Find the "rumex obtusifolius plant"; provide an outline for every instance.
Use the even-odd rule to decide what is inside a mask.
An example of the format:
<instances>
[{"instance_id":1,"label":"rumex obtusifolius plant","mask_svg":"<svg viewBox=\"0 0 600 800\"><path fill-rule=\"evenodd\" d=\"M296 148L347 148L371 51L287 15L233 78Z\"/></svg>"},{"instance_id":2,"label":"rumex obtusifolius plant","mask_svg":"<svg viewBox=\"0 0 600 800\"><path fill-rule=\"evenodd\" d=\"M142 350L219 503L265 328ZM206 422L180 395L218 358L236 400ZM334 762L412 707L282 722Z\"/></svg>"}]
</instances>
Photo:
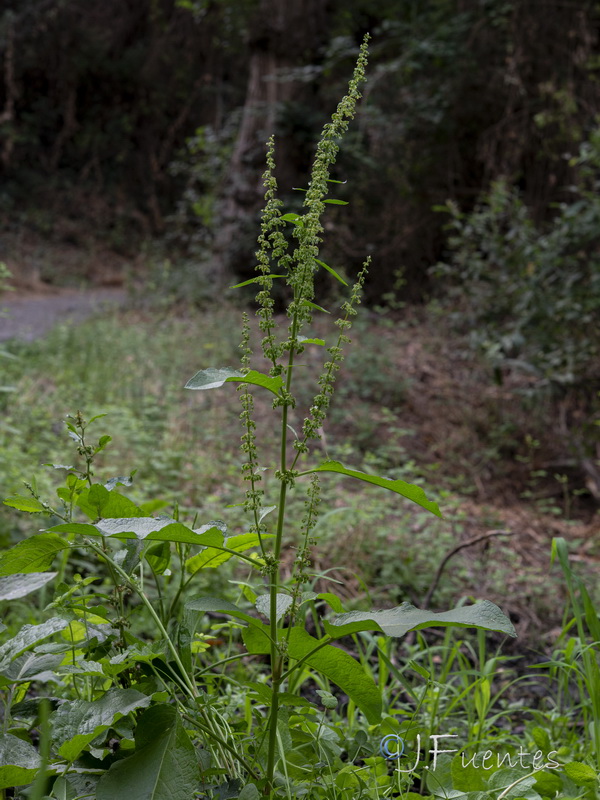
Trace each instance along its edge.
<instances>
[{"instance_id":1,"label":"rumex obtusifolius plant","mask_svg":"<svg viewBox=\"0 0 600 800\"><path fill-rule=\"evenodd\" d=\"M84 467L60 466L68 475L55 504L42 501L33 485L28 496L14 496L4 502L22 511L51 517L52 526L11 548L0 557L0 599L19 598L58 579L55 599L45 610L52 616L38 625L25 625L0 648L0 677L5 688L5 727L0 744L0 789L37 781L106 800L187 800L191 797L239 796L242 800L295 794L293 781L304 795L327 798L327 770L309 763L324 760L319 738L324 722L314 723L314 706L299 694L307 672L339 687L373 727L381 720L381 691L357 659L331 643L342 637L368 631L396 637L433 625L473 627L515 635L511 623L494 604L484 601L435 615L406 604L390 610L345 613L340 599L332 593L311 592L311 553L321 502L320 477L333 473L392 491L440 517L439 507L414 485L361 472L332 460L311 463L311 445L320 437L370 264L367 258L348 293L301 429L290 430L290 413L298 404L294 378L304 348L326 346L309 332L313 314L323 311L315 302L314 279L320 268L345 284L335 270L318 258L326 205L341 202L327 196L340 140L354 114L368 60L365 40L347 93L321 135L301 214L284 214L277 195L273 139L267 145L266 193L257 253L258 316L262 355L270 365L268 374L252 369L251 322L243 317L240 368L201 369L187 384L188 389L207 390L237 383L241 401L244 501L248 530L231 536L222 522L186 525L176 516L153 516L156 504L136 504L123 494L133 476L118 476L102 484L94 480L95 458L111 441L107 435L90 445L87 422L80 413L66 422ZM234 557L245 561L257 579L246 593L256 609L243 609L227 600L201 594L203 571ZM54 675L62 682L48 719L45 756L11 732L24 719L32 730L39 716L39 702L26 707L19 703L22 682L53 683ZM278 461L272 473L277 492L269 506L263 485L262 449L254 418L254 391L268 392L279 424ZM230 631L240 628L244 647L201 665L197 656L203 645L194 632L207 613L227 616ZM270 664L262 682L227 677L226 669L244 659L266 657ZM290 295L287 329L280 332L271 291L275 280L286 280ZM317 603L331 607L337 616L319 619L316 637L306 630L303 613ZM282 548L290 543L297 547L291 582L283 583L281 563ZM291 489L305 487L306 499L300 519L292 519ZM87 566L86 577L68 570L69 559ZM336 797L354 800L353 789L340 787ZM323 704L331 708L336 699L323 690ZM47 640L58 633L63 641L48 646ZM296 529L301 535L291 543L288 531ZM293 225L290 239L284 234L285 225ZM237 686L238 704L231 697Z\"/></svg>"},{"instance_id":2,"label":"rumex obtusifolius plant","mask_svg":"<svg viewBox=\"0 0 600 800\"><path fill-rule=\"evenodd\" d=\"M258 536L267 594L257 597L256 608L269 619L268 626L252 620L243 637L249 653L270 655L270 693L265 793L273 792L278 745L279 696L284 683L305 664L329 677L351 697L372 724L380 713L376 688L367 676L358 672L354 660L329 643L343 635L374 629L395 636L432 624L470 625L515 634L509 621L493 604L485 602L437 616L416 610L408 604L389 611L340 614L332 621L322 620L326 635L317 641L298 622L300 604L326 598L302 590L308 582L312 534L319 512L319 478L321 473L337 473L383 487L403 495L441 517L439 510L418 487L349 469L337 461L326 461L316 466L303 468L312 441L318 438L327 413L352 321L356 314L370 261L365 260L337 321L338 337L328 349L329 359L324 363L316 393L305 415L301 433L290 432L287 413L298 404L293 390L296 359L306 347L323 344L318 340L302 335L320 309L314 302L314 275L321 266L341 280L333 269L318 259L323 228L322 217L329 200L330 168L335 162L340 140L355 112L366 65L367 48L364 42L347 94L323 132L316 154L302 214L281 214L276 184L273 138L268 144L264 183L266 191L257 258L258 310L259 326L263 334L262 355L272 365L268 375L251 369L250 326L245 318L242 342L242 369L201 370L187 383L188 388L201 390L220 386L228 382L240 383L243 427L242 448L245 454L244 477L249 484L244 505L251 519L251 530ZM253 386L274 393L273 409L281 409L280 464L274 475L279 484L274 533L269 535L265 520L264 494L260 487L262 478L253 419ZM284 532L289 528L286 512L289 489L308 476L306 509L301 528L302 538L296 559L291 590L281 585L280 561ZM274 280L286 279L292 298L286 311L289 321L286 337L277 337L271 292ZM294 226L292 234L297 246L292 250L281 229L288 222ZM341 602L328 593L326 600L338 612L342 610Z\"/></svg>"}]
</instances>

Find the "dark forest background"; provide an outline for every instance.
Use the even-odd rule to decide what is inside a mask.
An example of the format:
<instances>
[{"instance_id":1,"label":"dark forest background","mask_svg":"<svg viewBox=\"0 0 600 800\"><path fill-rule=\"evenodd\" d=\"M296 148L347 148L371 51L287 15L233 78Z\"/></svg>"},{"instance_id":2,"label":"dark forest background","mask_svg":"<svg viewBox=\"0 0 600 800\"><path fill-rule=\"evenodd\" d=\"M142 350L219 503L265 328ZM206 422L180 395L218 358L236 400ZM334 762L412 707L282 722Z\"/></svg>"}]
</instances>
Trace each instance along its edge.
<instances>
[{"instance_id":1,"label":"dark forest background","mask_svg":"<svg viewBox=\"0 0 600 800\"><path fill-rule=\"evenodd\" d=\"M130 254L143 238L161 236L201 261L210 261L206 279L219 280L232 273L246 278L251 272L266 137L275 131L281 188L290 209L298 207L302 196L291 188L303 184L319 132L343 90L365 31L372 35L371 63L361 111L337 167L337 177L348 182L337 194L351 205L329 219L335 241L327 255L353 269L369 249L377 266L368 291L378 299L396 285L407 299L421 299L432 290L431 266L446 256L448 216L435 209L450 200L467 213L499 177L516 187L536 226L554 218L557 202L569 200L576 154L598 124L599 4L590 0L172 0L109 0L92 4L74 0L3 0L0 16L0 210L13 225L51 225L55 216L86 221L116 249Z\"/></svg>"}]
</instances>

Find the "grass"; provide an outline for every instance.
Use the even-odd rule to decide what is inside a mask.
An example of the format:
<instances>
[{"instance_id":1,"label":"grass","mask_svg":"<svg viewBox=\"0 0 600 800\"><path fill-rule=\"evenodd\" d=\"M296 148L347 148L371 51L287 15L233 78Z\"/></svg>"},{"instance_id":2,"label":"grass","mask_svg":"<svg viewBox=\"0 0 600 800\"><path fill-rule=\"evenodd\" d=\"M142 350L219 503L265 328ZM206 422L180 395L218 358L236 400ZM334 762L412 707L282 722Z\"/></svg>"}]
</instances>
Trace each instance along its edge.
<instances>
[{"instance_id":1,"label":"grass","mask_svg":"<svg viewBox=\"0 0 600 800\"><path fill-rule=\"evenodd\" d=\"M114 442L97 457L98 473L126 475L135 470L132 498L161 500L190 522L199 510L203 519L218 518L224 506L239 499L239 425L235 393L189 395L180 387L199 366L236 363L235 322L240 310L232 307L195 312L168 313L158 322L141 311L122 312L74 327L59 327L42 342L8 344L16 359L6 362L5 380L17 390L3 394L0 464L5 494L21 490L21 480L35 481L44 495L63 475L41 463L71 464L72 444L65 436L61 420L79 407L87 414L107 412L107 418L95 424L111 432ZM559 763L588 762L595 732L590 692L596 684L595 646L585 627L596 599L584 594L585 607L577 605L575 629L564 606L582 591L567 565L548 576L549 550L538 544L545 561L527 562L527 552L498 539L456 554L448 564L431 604L435 609L483 592L512 612L533 607L544 630L559 625L548 654L539 639L529 639L538 652L536 668L516 650L496 654L494 639L431 631L403 644L365 633L354 636L353 651L381 688L385 712L380 734L402 736L414 761L418 734L424 743L436 731L456 736L451 745L471 755L489 749L517 756L519 748L557 750ZM333 585L348 609L395 604L409 598L419 606L444 555L474 533L474 526L499 527L498 507L478 507L481 521L475 519L473 502L451 492L439 478L438 488L450 526L380 497L375 502L333 480L326 489L329 513L323 515L315 532L320 552L313 589L326 592ZM294 748L315 765L305 785L323 787L313 798L406 797L409 790L438 794L424 767L432 766L430 745L426 745L418 771L405 775L393 771L397 762L380 758L378 743L346 697L337 695L332 714L300 712L290 718ZM325 437L326 454L366 470L387 467L391 478L441 474L407 455L403 413L411 403L409 381L383 411L373 391L377 364L366 376L354 369L340 391L340 406ZM227 674L207 673L207 686L221 696L218 708L244 708L247 679L261 680L260 664L236 662ZM206 640L213 642L209 663L236 655L229 645L218 644L232 624L215 620L199 629L198 648ZM294 688L318 704L332 686L308 668L296 675ZM355 443L350 434L373 409L392 435L380 440L374 432ZM9 511L2 516L0 532L5 547L32 531ZM38 611L24 600L15 602L4 623L35 621ZM561 796L595 797L590 788L561 776ZM456 767L453 778L442 756L435 776L441 786L462 785ZM230 569L231 600L237 600L244 592L245 571ZM304 766L288 761L289 778L302 782ZM334 767L339 754L361 766L359 770ZM377 339L377 319L356 338ZM147 624L143 612L136 617L132 631L142 634ZM258 425L267 425L268 410L257 406ZM382 336L387 356L392 360L393 337ZM546 607L549 593L558 598L553 608ZM207 575L204 588L210 594L212 577ZM238 720L236 729L241 736L246 724ZM42 593L37 604L40 610L47 601ZM78 566L85 575L85 557ZM291 563L294 551L283 555ZM221 473L213 471L218 458Z\"/></svg>"},{"instance_id":2,"label":"grass","mask_svg":"<svg viewBox=\"0 0 600 800\"><path fill-rule=\"evenodd\" d=\"M196 368L217 364L235 364L239 360L235 330L241 313L236 306L210 307L198 313L188 309L163 310L162 316L140 310L113 313L76 326L59 326L46 339L29 343L11 342L8 348L17 358L4 361L4 381L16 390L1 394L2 422L0 429L0 471L5 494L21 491L23 480L35 481L42 492L59 483L63 475L41 464L69 464L73 455L61 421L79 408L88 416L106 412L105 429L114 437L110 447L99 456L98 467L104 474L125 475L136 469L132 496L159 498L191 518L200 508L204 517L218 519L225 504L238 502L241 455L238 448L240 429L236 392L187 393L181 388ZM493 528L517 529L513 540L497 538L462 551L450 560L432 604L441 608L462 596L486 594L529 622L532 639L561 622L559 609L547 609L547 547L537 537L530 542L518 527L536 525L535 517L507 518L501 506L473 504L454 487L454 469L440 468L431 460L433 447L423 453L419 434L404 422L414 418L415 395L409 395L415 356L429 338L430 353L438 346L427 326L391 330L388 318L372 315L370 321L358 326L354 346L378 346L378 355L363 372L350 355L348 375L343 375L322 446L324 456L342 460L368 472L379 470L391 477L434 484L445 508L446 522L431 521L427 515L383 496L368 496L334 479L325 488L329 510L319 523L321 571L344 583L344 592L352 602L366 600L365 585L374 602L423 601L439 563L456 544ZM7 544L23 533L21 519L6 513L0 520L0 540ZM299 392L301 398L314 367L307 355ZM269 409L257 400L257 424L269 426ZM397 373L397 388L382 396L388 405L380 404L380 386L391 382ZM431 374L433 359L417 358L427 375ZM356 570L335 572L338 563L355 564ZM553 519L551 528L561 535L565 527ZM319 322L318 335L327 335L326 323ZM413 353L407 359L401 355L407 347ZM219 476L213 468L216 462L222 464ZM451 464L452 450L442 453ZM560 595L558 576L553 591Z\"/></svg>"}]
</instances>

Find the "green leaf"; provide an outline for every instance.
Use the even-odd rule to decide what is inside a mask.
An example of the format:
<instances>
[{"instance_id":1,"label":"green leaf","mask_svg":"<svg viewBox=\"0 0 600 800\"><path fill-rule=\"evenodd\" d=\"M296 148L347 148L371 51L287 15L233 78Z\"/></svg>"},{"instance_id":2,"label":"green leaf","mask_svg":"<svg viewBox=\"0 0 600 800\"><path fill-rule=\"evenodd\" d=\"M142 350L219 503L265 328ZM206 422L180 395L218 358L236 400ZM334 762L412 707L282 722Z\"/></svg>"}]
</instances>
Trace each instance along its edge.
<instances>
[{"instance_id":1,"label":"green leaf","mask_svg":"<svg viewBox=\"0 0 600 800\"><path fill-rule=\"evenodd\" d=\"M121 540L136 539L147 541L159 541L176 542L207 546L219 546L223 544L224 538L222 531L215 525L205 526L195 531L180 523L174 522L170 519L140 518L125 519L103 520L94 525L82 523L66 523L50 528L48 532L59 533L71 533L86 536L116 538Z\"/></svg>"},{"instance_id":2,"label":"green leaf","mask_svg":"<svg viewBox=\"0 0 600 800\"><path fill-rule=\"evenodd\" d=\"M108 412L102 412L104 413L97 414L91 417L87 424L87 426L88 426L95 421L102 418L106 417L108 414Z\"/></svg>"},{"instance_id":3,"label":"green leaf","mask_svg":"<svg viewBox=\"0 0 600 800\"><path fill-rule=\"evenodd\" d=\"M17 573L9 576L0 578L0 600L10 600L23 597L40 588L56 577L57 572L31 572L33 573L21 574Z\"/></svg>"},{"instance_id":4,"label":"green leaf","mask_svg":"<svg viewBox=\"0 0 600 800\"><path fill-rule=\"evenodd\" d=\"M0 789L28 784L32 781L41 764L41 759L38 753L32 745L10 734L1 734L0 739Z\"/></svg>"},{"instance_id":5,"label":"green leaf","mask_svg":"<svg viewBox=\"0 0 600 800\"><path fill-rule=\"evenodd\" d=\"M325 199L323 202L327 204L343 205L347 205L350 204L346 201L344 201L337 199Z\"/></svg>"},{"instance_id":6,"label":"green leaf","mask_svg":"<svg viewBox=\"0 0 600 800\"><path fill-rule=\"evenodd\" d=\"M215 613L224 613L245 621L254 626L261 628L263 627L259 620L244 612L231 602L217 598L211 597L200 597L185 603L185 611L201 612L203 615L210 612Z\"/></svg>"},{"instance_id":7,"label":"green leaf","mask_svg":"<svg viewBox=\"0 0 600 800\"><path fill-rule=\"evenodd\" d=\"M318 594L318 599L323 600L337 613L343 613L344 610L340 599L337 595L327 592L323 592Z\"/></svg>"},{"instance_id":8,"label":"green leaf","mask_svg":"<svg viewBox=\"0 0 600 800\"><path fill-rule=\"evenodd\" d=\"M291 222L296 225L302 226L304 224L302 216L294 213L286 213L279 218L282 220Z\"/></svg>"},{"instance_id":9,"label":"green leaf","mask_svg":"<svg viewBox=\"0 0 600 800\"><path fill-rule=\"evenodd\" d=\"M318 310L327 314L331 313L322 307L305 299L302 302L303 305L307 307L311 308L314 310Z\"/></svg>"},{"instance_id":10,"label":"green leaf","mask_svg":"<svg viewBox=\"0 0 600 800\"><path fill-rule=\"evenodd\" d=\"M108 435L104 435L99 438L98 444L95 448L95 453L99 453L112 441L112 437Z\"/></svg>"},{"instance_id":11,"label":"green leaf","mask_svg":"<svg viewBox=\"0 0 600 800\"><path fill-rule=\"evenodd\" d=\"M483 770L471 763L463 764L463 760L460 753L452 759L451 768L452 785L454 789L466 792L471 791L484 791L486 788L486 774ZM450 743L444 747L440 744L443 749L451 749L453 746L450 739Z\"/></svg>"},{"instance_id":12,"label":"green leaf","mask_svg":"<svg viewBox=\"0 0 600 800\"><path fill-rule=\"evenodd\" d=\"M225 382L247 383L265 388L277 395L279 390L283 384L281 376L273 377L252 370L245 374L237 370L229 368L209 368L198 372L186 383L184 388L195 390L204 390L221 387Z\"/></svg>"},{"instance_id":13,"label":"green leaf","mask_svg":"<svg viewBox=\"0 0 600 800\"><path fill-rule=\"evenodd\" d=\"M14 637L0 646L0 671L6 668L8 663L34 645L43 640L64 629L69 625L68 621L58 618L54 618L37 625L32 625L26 624L21 629Z\"/></svg>"},{"instance_id":14,"label":"green leaf","mask_svg":"<svg viewBox=\"0 0 600 800\"><path fill-rule=\"evenodd\" d=\"M313 344L321 346L325 346L325 340L318 338L312 338L301 336L298 337L298 342L302 344Z\"/></svg>"},{"instance_id":15,"label":"green leaf","mask_svg":"<svg viewBox=\"0 0 600 800\"><path fill-rule=\"evenodd\" d=\"M288 653L292 659L299 660L307 656L305 663L327 677L351 698L364 714L370 724L378 724L381 716L381 696L380 691L361 665L347 653L329 644L323 644L299 627L294 627L290 633ZM270 654L269 628L265 625L255 626L243 630L243 640L250 654ZM281 629L278 634L281 639L287 637L287 629ZM320 649L311 652L320 645Z\"/></svg>"},{"instance_id":16,"label":"green leaf","mask_svg":"<svg viewBox=\"0 0 600 800\"><path fill-rule=\"evenodd\" d=\"M63 550L71 548L71 544L58 535L50 533L43 533L24 540L5 552L0 557L0 576L22 573L43 572L50 568L57 554Z\"/></svg>"},{"instance_id":17,"label":"green leaf","mask_svg":"<svg viewBox=\"0 0 600 800\"><path fill-rule=\"evenodd\" d=\"M518 800L518 798L527 798L527 800L538 800L539 797L533 788L536 778L535 774L531 775L523 774L522 769L512 768L504 768L490 774L489 781L486 789L495 797L512 786L503 796L508 800Z\"/></svg>"},{"instance_id":18,"label":"green leaf","mask_svg":"<svg viewBox=\"0 0 600 800\"><path fill-rule=\"evenodd\" d=\"M332 268L324 262L319 260L315 258L314 261L325 269L334 277L345 286L348 286L347 282Z\"/></svg>"},{"instance_id":19,"label":"green leaf","mask_svg":"<svg viewBox=\"0 0 600 800\"><path fill-rule=\"evenodd\" d=\"M426 680L431 680L432 677L430 672L423 666L417 662L413 660L409 660L408 665L409 667Z\"/></svg>"},{"instance_id":20,"label":"green leaf","mask_svg":"<svg viewBox=\"0 0 600 800\"><path fill-rule=\"evenodd\" d=\"M2 502L6 505L12 507L18 510L30 513L37 513L44 512L48 513L41 502L35 498L30 496L13 495Z\"/></svg>"},{"instance_id":21,"label":"green leaf","mask_svg":"<svg viewBox=\"0 0 600 800\"><path fill-rule=\"evenodd\" d=\"M313 469L300 473L302 475L311 474L317 472L329 472L341 474L355 478L360 480L392 491L412 501L441 518L443 516L437 504L428 500L423 489L415 485L407 483L401 480L393 480L370 475L359 471L346 468L339 461L328 461Z\"/></svg>"},{"instance_id":22,"label":"green leaf","mask_svg":"<svg viewBox=\"0 0 600 800\"><path fill-rule=\"evenodd\" d=\"M571 762L564 765L563 768L564 772L570 780L578 786L590 788L596 784L597 780L597 772L590 766L581 762Z\"/></svg>"},{"instance_id":23,"label":"green leaf","mask_svg":"<svg viewBox=\"0 0 600 800\"><path fill-rule=\"evenodd\" d=\"M111 493L101 484L94 484L88 488L86 499L88 506L95 510L91 515L93 519L103 516L103 508L108 505ZM83 491L80 496L79 504L81 503L83 498L82 499Z\"/></svg>"},{"instance_id":24,"label":"green leaf","mask_svg":"<svg viewBox=\"0 0 600 800\"><path fill-rule=\"evenodd\" d=\"M199 786L199 768L194 747L188 736L174 707L165 705L158 705L146 711L139 719L135 735L136 751L133 755L114 763L98 783L96 800L190 800Z\"/></svg>"},{"instance_id":25,"label":"green leaf","mask_svg":"<svg viewBox=\"0 0 600 800\"><path fill-rule=\"evenodd\" d=\"M254 533L248 533L230 537L225 540L224 544L231 552L215 548L207 548L197 555L189 559L185 563L186 569L192 574L203 568L214 568L232 558L234 554L244 552L259 545L260 540L258 534ZM261 534L263 539L272 538L272 534Z\"/></svg>"},{"instance_id":26,"label":"green leaf","mask_svg":"<svg viewBox=\"0 0 600 800\"><path fill-rule=\"evenodd\" d=\"M278 593L276 596L276 619L279 620L282 618L293 603L293 598L289 595ZM256 609L270 620L270 594L265 594L258 597L255 603Z\"/></svg>"},{"instance_id":27,"label":"green leaf","mask_svg":"<svg viewBox=\"0 0 600 800\"><path fill-rule=\"evenodd\" d=\"M244 281L228 288L232 289L236 289L248 285L261 282L264 277L267 277L273 279L287 277L284 275L269 274L264 276L260 276Z\"/></svg>"},{"instance_id":28,"label":"green leaf","mask_svg":"<svg viewBox=\"0 0 600 800\"><path fill-rule=\"evenodd\" d=\"M136 470L135 470L128 476L116 476L108 480L104 485L107 490L111 491L118 485L131 486L133 482L133 476Z\"/></svg>"},{"instance_id":29,"label":"green leaf","mask_svg":"<svg viewBox=\"0 0 600 800\"><path fill-rule=\"evenodd\" d=\"M7 685L35 680L39 682L60 681L55 672L63 660L63 654L46 654L38 655L34 653L25 653L15 659L1 671L0 686Z\"/></svg>"},{"instance_id":30,"label":"green leaf","mask_svg":"<svg viewBox=\"0 0 600 800\"><path fill-rule=\"evenodd\" d=\"M106 487L100 484L95 484L82 490L77 498L76 503L79 507L90 519L94 520L99 517L106 518L124 518L141 517L145 516L140 508L129 499L115 490L108 491Z\"/></svg>"},{"instance_id":31,"label":"green leaf","mask_svg":"<svg viewBox=\"0 0 600 800\"><path fill-rule=\"evenodd\" d=\"M437 797L444 798L444 800L465 800L465 796L464 792L452 788L452 783L451 762L448 755L443 754L437 758L437 764L435 770L430 767L426 774L425 778L427 790ZM441 742L440 745L443 749L453 749L452 739L444 746Z\"/></svg>"},{"instance_id":32,"label":"green leaf","mask_svg":"<svg viewBox=\"0 0 600 800\"><path fill-rule=\"evenodd\" d=\"M316 692L319 696L321 700L321 704L326 708L330 709L334 709L338 706L338 701L336 697L329 692L324 690L317 689Z\"/></svg>"},{"instance_id":33,"label":"green leaf","mask_svg":"<svg viewBox=\"0 0 600 800\"><path fill-rule=\"evenodd\" d=\"M553 798L563 789L563 783L559 775L554 772L542 770L535 773L535 782L533 785L534 790L543 796Z\"/></svg>"},{"instance_id":34,"label":"green leaf","mask_svg":"<svg viewBox=\"0 0 600 800\"><path fill-rule=\"evenodd\" d=\"M470 627L501 632L516 638L516 633L512 624L506 615L494 604L486 599L469 606L465 606L448 611L437 613L418 609L408 602L389 610L362 612L350 612L339 615L331 621L324 620L323 624L329 636L336 638L346 635L351 635L361 631L379 630L389 636L400 637L411 631L436 626L447 626Z\"/></svg>"},{"instance_id":35,"label":"green leaf","mask_svg":"<svg viewBox=\"0 0 600 800\"><path fill-rule=\"evenodd\" d=\"M170 544L167 542L159 542L156 544L151 546L146 552L145 557L153 572L158 575L162 575L169 566L171 558L171 553Z\"/></svg>"},{"instance_id":36,"label":"green leaf","mask_svg":"<svg viewBox=\"0 0 600 800\"><path fill-rule=\"evenodd\" d=\"M532 729L531 733L535 743L539 749L545 752L551 751L552 747L549 734L544 728L537 726Z\"/></svg>"},{"instance_id":37,"label":"green leaf","mask_svg":"<svg viewBox=\"0 0 600 800\"><path fill-rule=\"evenodd\" d=\"M260 800L260 794L255 784L251 783L245 785L242 789L238 796L237 800Z\"/></svg>"},{"instance_id":38,"label":"green leaf","mask_svg":"<svg viewBox=\"0 0 600 800\"><path fill-rule=\"evenodd\" d=\"M151 704L151 697L132 689L122 689L112 688L99 699L92 702L84 700L65 701L51 717L53 740L58 747L58 754L69 761L73 761L95 737L112 726L114 722L138 708L145 708Z\"/></svg>"}]
</instances>

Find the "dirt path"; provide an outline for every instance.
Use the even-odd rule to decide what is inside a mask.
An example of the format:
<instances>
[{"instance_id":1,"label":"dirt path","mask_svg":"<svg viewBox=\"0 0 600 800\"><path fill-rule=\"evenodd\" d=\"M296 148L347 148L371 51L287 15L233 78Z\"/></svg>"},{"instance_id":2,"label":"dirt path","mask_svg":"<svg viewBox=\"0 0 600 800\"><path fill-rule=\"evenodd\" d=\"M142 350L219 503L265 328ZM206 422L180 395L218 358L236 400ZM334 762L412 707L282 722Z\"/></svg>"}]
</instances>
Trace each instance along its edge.
<instances>
[{"instance_id":1,"label":"dirt path","mask_svg":"<svg viewBox=\"0 0 600 800\"><path fill-rule=\"evenodd\" d=\"M67 322L77 323L98 312L111 308L123 306L127 298L126 290L118 288L95 288L86 290L62 289L50 294L28 293L20 294L8 292L0 299L0 341L6 341L13 338L29 341L42 337L57 324Z\"/></svg>"}]
</instances>

